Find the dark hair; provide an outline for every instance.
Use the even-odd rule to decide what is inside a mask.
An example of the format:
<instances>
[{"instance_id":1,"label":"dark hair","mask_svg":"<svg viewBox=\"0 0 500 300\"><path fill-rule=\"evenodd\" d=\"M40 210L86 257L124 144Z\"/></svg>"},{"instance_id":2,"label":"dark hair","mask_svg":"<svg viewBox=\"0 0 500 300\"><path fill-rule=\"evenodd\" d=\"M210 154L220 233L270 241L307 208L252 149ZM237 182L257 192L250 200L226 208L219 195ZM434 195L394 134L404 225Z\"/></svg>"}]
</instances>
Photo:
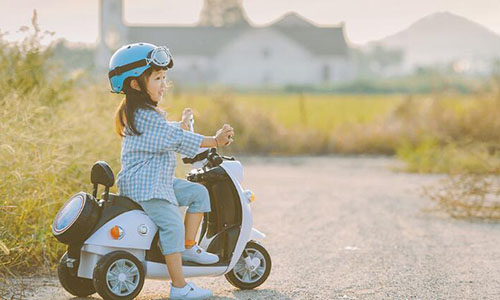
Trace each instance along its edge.
<instances>
[{"instance_id":1,"label":"dark hair","mask_svg":"<svg viewBox=\"0 0 500 300\"><path fill-rule=\"evenodd\" d=\"M115 131L119 136L123 137L126 135L142 135L135 126L134 115L137 109L141 108L155 110L157 103L152 100L146 89L146 79L151 75L153 71L164 70L167 68L161 68L153 65L146 70L138 77L130 77L125 80L123 89L125 96L116 110L115 119ZM140 88L140 92L129 85L133 79L136 79Z\"/></svg>"}]
</instances>

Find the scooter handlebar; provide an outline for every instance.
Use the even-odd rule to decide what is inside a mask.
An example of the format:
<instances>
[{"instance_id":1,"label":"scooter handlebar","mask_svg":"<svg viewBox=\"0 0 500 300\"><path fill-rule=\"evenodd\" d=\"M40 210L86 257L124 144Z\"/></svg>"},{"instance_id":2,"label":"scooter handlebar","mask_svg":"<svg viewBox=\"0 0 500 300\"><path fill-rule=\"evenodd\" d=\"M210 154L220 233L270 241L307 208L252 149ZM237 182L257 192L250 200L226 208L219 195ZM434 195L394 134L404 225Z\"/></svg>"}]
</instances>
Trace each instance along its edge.
<instances>
[{"instance_id":1,"label":"scooter handlebar","mask_svg":"<svg viewBox=\"0 0 500 300\"><path fill-rule=\"evenodd\" d=\"M211 166L212 167L214 167L220 165L223 161L222 157L217 153L217 149L215 148L211 148L207 156L207 159Z\"/></svg>"},{"instance_id":2,"label":"scooter handlebar","mask_svg":"<svg viewBox=\"0 0 500 300\"><path fill-rule=\"evenodd\" d=\"M208 158L207 157L209 152L209 150L205 150L207 151L204 151L191 158L186 157L182 158L182 161L186 164L192 164L196 162L201 161Z\"/></svg>"},{"instance_id":3,"label":"scooter handlebar","mask_svg":"<svg viewBox=\"0 0 500 300\"><path fill-rule=\"evenodd\" d=\"M229 160L234 160L234 158L232 157L221 156L217 153L217 149L216 148L212 148L210 149L202 152L193 157L194 158L183 157L182 160L185 164L193 164L202 160L207 159L208 162L207 162L206 166L210 167L214 167L220 165L223 161L224 159ZM194 133L194 117L191 115L189 122L189 130ZM232 135L228 138L232 139Z\"/></svg>"}]
</instances>

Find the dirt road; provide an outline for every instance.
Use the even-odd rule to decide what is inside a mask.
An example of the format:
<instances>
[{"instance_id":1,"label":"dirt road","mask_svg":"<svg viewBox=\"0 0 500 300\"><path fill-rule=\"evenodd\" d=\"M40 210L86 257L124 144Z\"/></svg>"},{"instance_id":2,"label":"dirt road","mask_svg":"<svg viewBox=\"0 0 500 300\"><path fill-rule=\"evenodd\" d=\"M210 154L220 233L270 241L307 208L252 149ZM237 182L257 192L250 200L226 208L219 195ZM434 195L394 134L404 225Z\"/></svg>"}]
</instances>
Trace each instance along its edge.
<instances>
[{"instance_id":1,"label":"dirt road","mask_svg":"<svg viewBox=\"0 0 500 300\"><path fill-rule=\"evenodd\" d=\"M367 158L324 157L320 158L242 158L245 169L245 185L256 193L256 202L252 204L254 211L254 226L268 235L262 242L272 255L273 268L268 281L255 291L242 291L234 289L223 277L193 279L198 285L213 289L216 299L500 299L500 225L450 219L421 210L433 205L421 196L420 188L425 185L435 183L440 176L407 174L390 171L397 162L387 158ZM60 286L55 278L38 278L27 281L26 299L73 299ZM147 281L138 299L166 299L168 286L166 282ZM101 299L95 294L93 299Z\"/></svg>"}]
</instances>

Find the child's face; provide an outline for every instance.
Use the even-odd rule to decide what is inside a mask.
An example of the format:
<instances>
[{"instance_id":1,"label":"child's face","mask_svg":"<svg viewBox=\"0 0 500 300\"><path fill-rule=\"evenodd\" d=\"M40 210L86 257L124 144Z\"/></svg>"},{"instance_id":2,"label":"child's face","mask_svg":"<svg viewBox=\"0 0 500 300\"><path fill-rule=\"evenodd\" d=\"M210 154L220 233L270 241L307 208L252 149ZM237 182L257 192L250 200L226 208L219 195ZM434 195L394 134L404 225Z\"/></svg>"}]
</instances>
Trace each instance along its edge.
<instances>
[{"instance_id":1,"label":"child's face","mask_svg":"<svg viewBox=\"0 0 500 300\"><path fill-rule=\"evenodd\" d=\"M167 88L166 80L167 76L167 71L165 70L161 70L157 71L153 71L149 78L146 78L146 85L147 91L151 98L154 102L158 102L162 100L163 95Z\"/></svg>"}]
</instances>

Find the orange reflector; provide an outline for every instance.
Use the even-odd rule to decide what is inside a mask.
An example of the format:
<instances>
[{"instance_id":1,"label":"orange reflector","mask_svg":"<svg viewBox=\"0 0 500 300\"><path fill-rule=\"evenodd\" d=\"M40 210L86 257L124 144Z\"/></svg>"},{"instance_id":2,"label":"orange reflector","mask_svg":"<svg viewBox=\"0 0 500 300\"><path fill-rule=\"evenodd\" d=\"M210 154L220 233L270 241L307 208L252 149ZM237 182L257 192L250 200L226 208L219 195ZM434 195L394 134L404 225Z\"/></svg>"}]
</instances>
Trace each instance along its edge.
<instances>
[{"instance_id":1,"label":"orange reflector","mask_svg":"<svg viewBox=\"0 0 500 300\"><path fill-rule=\"evenodd\" d=\"M252 191L250 198L250 202L254 202L255 200L255 195Z\"/></svg>"},{"instance_id":2,"label":"orange reflector","mask_svg":"<svg viewBox=\"0 0 500 300\"><path fill-rule=\"evenodd\" d=\"M120 230L118 226L115 226L111 228L110 233L113 239L119 239L120 235Z\"/></svg>"}]
</instances>

